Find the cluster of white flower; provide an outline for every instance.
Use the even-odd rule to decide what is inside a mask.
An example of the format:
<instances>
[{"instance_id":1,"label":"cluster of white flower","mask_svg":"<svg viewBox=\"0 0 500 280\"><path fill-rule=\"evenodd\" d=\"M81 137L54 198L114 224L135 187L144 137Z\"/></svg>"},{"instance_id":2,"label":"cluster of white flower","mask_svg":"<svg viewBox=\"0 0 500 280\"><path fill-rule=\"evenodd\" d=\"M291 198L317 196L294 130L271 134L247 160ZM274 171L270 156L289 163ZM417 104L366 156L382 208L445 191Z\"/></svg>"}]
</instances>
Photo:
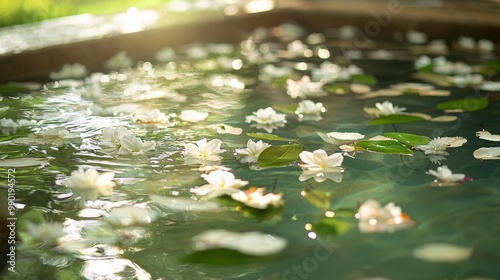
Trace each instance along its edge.
<instances>
[{"instance_id":1,"label":"cluster of white flower","mask_svg":"<svg viewBox=\"0 0 500 280\"><path fill-rule=\"evenodd\" d=\"M74 196L76 198L80 197L80 205L83 206L90 200L93 201L97 199L101 196L111 196L113 191L113 187L116 185L113 181L115 174L112 172L106 172L101 174L95 169L89 169L85 170L81 168L80 169L72 171L70 177L64 180L67 187L71 188Z\"/></svg>"}]
</instances>

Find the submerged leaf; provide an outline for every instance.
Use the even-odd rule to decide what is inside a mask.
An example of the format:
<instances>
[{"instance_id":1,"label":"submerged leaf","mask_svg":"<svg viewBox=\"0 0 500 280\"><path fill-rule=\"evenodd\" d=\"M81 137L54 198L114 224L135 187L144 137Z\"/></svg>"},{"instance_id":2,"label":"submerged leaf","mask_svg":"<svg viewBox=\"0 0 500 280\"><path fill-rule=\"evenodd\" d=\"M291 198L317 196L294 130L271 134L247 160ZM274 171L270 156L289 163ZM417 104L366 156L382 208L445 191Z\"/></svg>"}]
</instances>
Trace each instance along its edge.
<instances>
[{"instance_id":1,"label":"submerged leaf","mask_svg":"<svg viewBox=\"0 0 500 280\"><path fill-rule=\"evenodd\" d=\"M359 141L355 144L367 151L388 154L413 155L413 152L400 142L392 140L375 140L377 141L369 140Z\"/></svg>"},{"instance_id":2,"label":"submerged leaf","mask_svg":"<svg viewBox=\"0 0 500 280\"><path fill-rule=\"evenodd\" d=\"M326 210L330 209L331 203L331 193L329 192L324 191L320 189L304 189L301 193L301 195L313 205L318 208L322 210Z\"/></svg>"},{"instance_id":3,"label":"submerged leaf","mask_svg":"<svg viewBox=\"0 0 500 280\"><path fill-rule=\"evenodd\" d=\"M383 133L383 135L397 140L402 143L409 147L417 146L420 145L424 145L428 144L431 140L431 139L427 137L414 134L407 133L393 132L385 132L387 133Z\"/></svg>"},{"instance_id":4,"label":"submerged leaf","mask_svg":"<svg viewBox=\"0 0 500 280\"><path fill-rule=\"evenodd\" d=\"M489 101L487 97L483 98L470 98L458 99L440 103L436 106L436 109L441 110L455 110L472 111L476 111L481 110L487 107L489 103Z\"/></svg>"},{"instance_id":5,"label":"submerged leaf","mask_svg":"<svg viewBox=\"0 0 500 280\"><path fill-rule=\"evenodd\" d=\"M396 114L392 115L382 116L376 119L373 120L368 124L371 125L390 124L401 123L419 121L425 120L424 118L412 115L401 115Z\"/></svg>"},{"instance_id":6,"label":"submerged leaf","mask_svg":"<svg viewBox=\"0 0 500 280\"><path fill-rule=\"evenodd\" d=\"M319 234L330 235L340 235L349 231L352 226L351 222L341 219L337 217L322 217L320 221L312 225L311 230ZM354 216L353 219L354 221Z\"/></svg>"},{"instance_id":7,"label":"submerged leaf","mask_svg":"<svg viewBox=\"0 0 500 280\"><path fill-rule=\"evenodd\" d=\"M296 139L281 137L273 134L265 133L247 133L247 136L254 138L266 140L277 141L291 142L295 142L297 141Z\"/></svg>"},{"instance_id":8,"label":"submerged leaf","mask_svg":"<svg viewBox=\"0 0 500 280\"><path fill-rule=\"evenodd\" d=\"M287 114L295 114L295 112L298 106L296 103L293 103L291 104L273 105L272 108L279 112Z\"/></svg>"},{"instance_id":9,"label":"submerged leaf","mask_svg":"<svg viewBox=\"0 0 500 280\"><path fill-rule=\"evenodd\" d=\"M273 146L267 148L260 154L257 162L260 167L270 167L285 166L290 164L297 160L301 151L303 150L302 146L297 144L289 144L291 145Z\"/></svg>"},{"instance_id":10,"label":"submerged leaf","mask_svg":"<svg viewBox=\"0 0 500 280\"><path fill-rule=\"evenodd\" d=\"M360 75L355 75L351 76L351 80L352 82L364 84L369 85L376 85L378 81L377 80L374 76L370 75L362 74L358 74Z\"/></svg>"}]
</instances>

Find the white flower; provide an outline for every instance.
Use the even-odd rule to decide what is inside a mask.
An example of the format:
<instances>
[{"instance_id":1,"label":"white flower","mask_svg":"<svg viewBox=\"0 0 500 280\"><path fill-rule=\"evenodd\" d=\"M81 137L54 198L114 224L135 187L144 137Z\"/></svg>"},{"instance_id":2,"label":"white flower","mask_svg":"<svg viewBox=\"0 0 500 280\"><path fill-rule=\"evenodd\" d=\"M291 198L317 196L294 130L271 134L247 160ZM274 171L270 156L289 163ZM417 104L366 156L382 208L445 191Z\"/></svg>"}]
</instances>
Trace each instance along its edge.
<instances>
[{"instance_id":1,"label":"white flower","mask_svg":"<svg viewBox=\"0 0 500 280\"><path fill-rule=\"evenodd\" d=\"M195 59L202 59L208 56L209 54L208 50L205 47L198 43L196 43L186 46L185 47L185 51L188 57Z\"/></svg>"},{"instance_id":2,"label":"white flower","mask_svg":"<svg viewBox=\"0 0 500 280\"><path fill-rule=\"evenodd\" d=\"M248 184L248 181L244 181L239 179L235 179L235 177L233 173L221 170L217 170L206 174L202 174L201 177L209 183L204 185L193 188L189 191L199 196L203 196L204 199L208 199L225 195L230 195L239 191L239 188Z\"/></svg>"},{"instance_id":3,"label":"white flower","mask_svg":"<svg viewBox=\"0 0 500 280\"><path fill-rule=\"evenodd\" d=\"M461 36L458 41L459 46L465 49L474 49L476 46L476 42L474 38L469 37Z\"/></svg>"},{"instance_id":4,"label":"white flower","mask_svg":"<svg viewBox=\"0 0 500 280\"><path fill-rule=\"evenodd\" d=\"M299 119L304 119L309 120L307 119L316 120L320 120L322 119L320 115L320 114L326 111L326 110L321 102L315 103L313 101L309 100L304 100L298 103L299 107L296 109L295 113L298 115Z\"/></svg>"},{"instance_id":5,"label":"white flower","mask_svg":"<svg viewBox=\"0 0 500 280\"><path fill-rule=\"evenodd\" d=\"M297 57L301 57L305 55L305 53L308 49L307 45L302 42L303 41L297 40L295 40L287 44L287 55L292 58Z\"/></svg>"},{"instance_id":6,"label":"white flower","mask_svg":"<svg viewBox=\"0 0 500 280\"><path fill-rule=\"evenodd\" d=\"M265 188L252 187L245 191L241 191L231 194L231 198L237 201L241 202L250 207L260 209L267 209L270 204L276 207L280 206L283 203L282 198L282 193L278 194L270 193L264 195Z\"/></svg>"},{"instance_id":7,"label":"white flower","mask_svg":"<svg viewBox=\"0 0 500 280\"><path fill-rule=\"evenodd\" d=\"M385 101L382 103L377 102L375 105L378 110L377 117L380 116L384 116L396 114L399 114L406 110L406 108L405 107L399 108L398 106L394 106L390 101Z\"/></svg>"},{"instance_id":8,"label":"white flower","mask_svg":"<svg viewBox=\"0 0 500 280\"><path fill-rule=\"evenodd\" d=\"M413 30L409 30L406 34L407 41L413 44L422 44L426 42L427 40L427 35L424 33L417 31Z\"/></svg>"},{"instance_id":9,"label":"white flower","mask_svg":"<svg viewBox=\"0 0 500 280\"><path fill-rule=\"evenodd\" d=\"M155 149L155 145L156 145L155 141L142 141L141 139L130 134L129 134L120 139L120 147L118 150L118 154L123 155L138 155L143 154L148 151L151 150Z\"/></svg>"},{"instance_id":10,"label":"white flower","mask_svg":"<svg viewBox=\"0 0 500 280\"><path fill-rule=\"evenodd\" d=\"M82 78L86 76L88 72L85 66L79 63L75 63L73 64L64 64L62 68L57 72L51 72L50 74L50 78L54 80L64 79L69 78Z\"/></svg>"},{"instance_id":11,"label":"white flower","mask_svg":"<svg viewBox=\"0 0 500 280\"><path fill-rule=\"evenodd\" d=\"M300 181L305 181L313 177L317 182L322 182L326 180L326 179L330 179L336 182L340 182L342 178L342 173L344 170L341 166L343 161L343 157L341 153L335 153L329 156L327 154L324 150L320 149L312 152L304 151L299 154L300 159L306 163L300 165L303 171L299 178Z\"/></svg>"},{"instance_id":12,"label":"white flower","mask_svg":"<svg viewBox=\"0 0 500 280\"><path fill-rule=\"evenodd\" d=\"M424 145L415 146L416 149L424 151L425 154L431 156L431 162L436 163L440 163L441 160L445 160L444 156L449 155L449 153L445 151L448 146L448 142L446 138L443 138L437 137L433 139L432 139L428 144Z\"/></svg>"},{"instance_id":13,"label":"white flower","mask_svg":"<svg viewBox=\"0 0 500 280\"><path fill-rule=\"evenodd\" d=\"M165 114L160 112L159 109L154 109L149 111L145 114L138 115L137 118L140 122L145 123L150 123L162 124L167 123L169 122L168 118Z\"/></svg>"},{"instance_id":14,"label":"white flower","mask_svg":"<svg viewBox=\"0 0 500 280\"><path fill-rule=\"evenodd\" d=\"M261 73L259 76L259 80L264 81L270 81L274 78L278 78L282 77L291 76L293 73L292 69L291 69L287 67L278 67L273 64L267 64L262 68Z\"/></svg>"},{"instance_id":15,"label":"white flower","mask_svg":"<svg viewBox=\"0 0 500 280\"><path fill-rule=\"evenodd\" d=\"M249 139L247 143L247 148L243 149L236 149L235 152L239 155L246 155L246 157L240 160L243 163L253 163L257 162L259 155L266 149L271 146L271 145L260 140L257 142L252 141L254 140Z\"/></svg>"},{"instance_id":16,"label":"white flower","mask_svg":"<svg viewBox=\"0 0 500 280\"><path fill-rule=\"evenodd\" d=\"M112 194L114 185L116 184L112 181L115 175L113 172L106 172L101 174L100 175L96 169L90 169L84 170L80 168L71 172L71 177L65 180L66 185L71 188L75 197L81 197L80 203L83 207L88 200L96 200L100 196L109 196Z\"/></svg>"},{"instance_id":17,"label":"white flower","mask_svg":"<svg viewBox=\"0 0 500 280\"><path fill-rule=\"evenodd\" d=\"M170 47L167 47L157 52L155 55L156 60L160 62L164 63L172 61L175 57L175 53L174 49Z\"/></svg>"},{"instance_id":18,"label":"white flower","mask_svg":"<svg viewBox=\"0 0 500 280\"><path fill-rule=\"evenodd\" d=\"M465 75L459 75L451 77L448 77L449 82L459 87L463 87L473 85L478 85L482 84L483 80L483 76L480 74L467 74Z\"/></svg>"},{"instance_id":19,"label":"white flower","mask_svg":"<svg viewBox=\"0 0 500 280\"><path fill-rule=\"evenodd\" d=\"M134 62L132 58L128 56L126 52L122 51L114 55L105 62L105 67L108 69L112 70L116 70L133 66Z\"/></svg>"},{"instance_id":20,"label":"white flower","mask_svg":"<svg viewBox=\"0 0 500 280\"><path fill-rule=\"evenodd\" d=\"M484 81L482 85L481 84L480 89L487 91L500 91L500 82L490 81Z\"/></svg>"},{"instance_id":21,"label":"white flower","mask_svg":"<svg viewBox=\"0 0 500 280\"><path fill-rule=\"evenodd\" d=\"M428 43L426 47L429 52L439 54L443 54L447 53L448 49L448 47L445 40L441 39L439 40L433 40Z\"/></svg>"},{"instance_id":22,"label":"white flower","mask_svg":"<svg viewBox=\"0 0 500 280\"><path fill-rule=\"evenodd\" d=\"M259 232L252 232L238 233L229 231L222 229L214 229L210 230L207 230L199 234L193 238L196 250L205 250L217 248L224 248L234 250L244 254L255 256L263 256L275 254L283 250L287 245L287 240L276 236Z\"/></svg>"},{"instance_id":23,"label":"white flower","mask_svg":"<svg viewBox=\"0 0 500 280\"><path fill-rule=\"evenodd\" d=\"M270 133L272 133L273 129L284 126L286 121L285 118L286 114L278 114L272 107L268 107L264 109L260 109L256 112L253 112L254 115L246 116L246 122L249 123L253 121L257 123L255 126L259 129L261 128L265 130Z\"/></svg>"},{"instance_id":24,"label":"white flower","mask_svg":"<svg viewBox=\"0 0 500 280\"><path fill-rule=\"evenodd\" d=\"M437 171L432 170L428 170L428 174L432 175L438 179L432 183L435 183L433 184L431 185L442 186L457 186L459 182L464 181L466 175L462 174L453 174L450 169L446 166L441 166L437 168Z\"/></svg>"},{"instance_id":25,"label":"white flower","mask_svg":"<svg viewBox=\"0 0 500 280\"><path fill-rule=\"evenodd\" d=\"M494 51L495 47L495 45L492 41L485 39L481 39L477 42L477 46L480 51L484 53L488 53Z\"/></svg>"},{"instance_id":26,"label":"white flower","mask_svg":"<svg viewBox=\"0 0 500 280\"><path fill-rule=\"evenodd\" d=\"M414 225L414 223L410 218L410 217L402 212L400 207L396 206L393 202L386 204L383 208L377 200L369 199L362 204L359 208L356 217L359 221L358 226L359 230L364 233L385 232L393 232L397 230L406 228Z\"/></svg>"},{"instance_id":27,"label":"white flower","mask_svg":"<svg viewBox=\"0 0 500 280\"><path fill-rule=\"evenodd\" d=\"M102 131L102 140L100 143L101 148L105 153L113 155L117 154L122 145L120 140L126 136L131 134L129 130L123 126L120 126L116 128L104 128Z\"/></svg>"},{"instance_id":28,"label":"white flower","mask_svg":"<svg viewBox=\"0 0 500 280\"><path fill-rule=\"evenodd\" d=\"M432 64L432 62L431 58L425 55L421 55L414 63L414 65L416 69L420 69L424 67Z\"/></svg>"},{"instance_id":29,"label":"white flower","mask_svg":"<svg viewBox=\"0 0 500 280\"><path fill-rule=\"evenodd\" d=\"M179 117L181 120L191 122L196 122L205 120L208 116L208 113L191 110L186 110L182 111Z\"/></svg>"},{"instance_id":30,"label":"white flower","mask_svg":"<svg viewBox=\"0 0 500 280\"><path fill-rule=\"evenodd\" d=\"M29 221L25 222L26 232L21 233L22 241L29 246L30 245L38 247L51 247L55 246L59 243L59 239L65 235L63 229L63 225L60 223L50 222L39 224L35 224Z\"/></svg>"},{"instance_id":31,"label":"white flower","mask_svg":"<svg viewBox=\"0 0 500 280\"><path fill-rule=\"evenodd\" d=\"M328 61L325 61L319 65L319 68L313 68L311 72L311 76L314 81L332 82L336 81L339 77L342 70L342 69L343 68L336 64L332 63Z\"/></svg>"},{"instance_id":32,"label":"white flower","mask_svg":"<svg viewBox=\"0 0 500 280\"><path fill-rule=\"evenodd\" d=\"M295 81L291 79L286 79L287 87L287 93L293 98L298 98L296 97L304 98L309 96L313 96L317 97L326 95L326 93L323 89L325 82L323 81L316 82L312 82L309 76L303 76L300 81Z\"/></svg>"},{"instance_id":33,"label":"white flower","mask_svg":"<svg viewBox=\"0 0 500 280\"><path fill-rule=\"evenodd\" d=\"M223 152L220 148L222 142L217 139L213 139L207 142L207 139L204 138L195 142L195 144L184 144L185 149L183 152L186 164L192 164L199 163L205 165L218 165L222 159L222 158L219 154Z\"/></svg>"},{"instance_id":34,"label":"white flower","mask_svg":"<svg viewBox=\"0 0 500 280\"><path fill-rule=\"evenodd\" d=\"M20 144L35 145L44 145L61 146L65 144L72 143L76 142L80 140L80 136L74 133L69 132L66 128L52 128L51 129L43 130L37 133L28 135L27 137L18 138L14 139L14 143Z\"/></svg>"},{"instance_id":35,"label":"white flower","mask_svg":"<svg viewBox=\"0 0 500 280\"><path fill-rule=\"evenodd\" d=\"M106 220L110 223L114 225L122 226L145 225L151 223L156 217L156 213L150 210L143 207L133 206L126 206L122 207L114 208L109 212L109 216L106 217Z\"/></svg>"}]
</instances>

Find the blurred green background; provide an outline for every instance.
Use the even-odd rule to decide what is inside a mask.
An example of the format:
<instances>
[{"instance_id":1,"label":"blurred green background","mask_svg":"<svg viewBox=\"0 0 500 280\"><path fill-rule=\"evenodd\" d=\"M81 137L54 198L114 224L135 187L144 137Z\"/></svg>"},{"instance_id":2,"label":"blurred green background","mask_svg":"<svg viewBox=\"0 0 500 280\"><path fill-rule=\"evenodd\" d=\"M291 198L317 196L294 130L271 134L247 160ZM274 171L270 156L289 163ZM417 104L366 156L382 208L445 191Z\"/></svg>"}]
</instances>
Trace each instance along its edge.
<instances>
[{"instance_id":1,"label":"blurred green background","mask_svg":"<svg viewBox=\"0 0 500 280\"><path fill-rule=\"evenodd\" d=\"M36 22L48 19L85 13L98 14L106 14L124 12L130 7L134 6L140 9L152 9L159 8L166 4L170 0L0 0L0 27Z\"/></svg>"}]
</instances>

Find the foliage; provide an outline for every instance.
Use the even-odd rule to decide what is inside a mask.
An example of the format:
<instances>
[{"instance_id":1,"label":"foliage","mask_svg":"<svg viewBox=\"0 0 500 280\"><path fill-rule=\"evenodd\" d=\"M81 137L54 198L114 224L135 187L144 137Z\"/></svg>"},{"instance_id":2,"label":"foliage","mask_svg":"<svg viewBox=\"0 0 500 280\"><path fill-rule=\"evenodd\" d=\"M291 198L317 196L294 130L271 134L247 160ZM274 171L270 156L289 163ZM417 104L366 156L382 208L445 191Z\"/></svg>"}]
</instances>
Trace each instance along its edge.
<instances>
[{"instance_id":1,"label":"foliage","mask_svg":"<svg viewBox=\"0 0 500 280\"><path fill-rule=\"evenodd\" d=\"M273 167L286 166L292 163L298 159L300 153L303 149L301 145L297 144L290 144L292 145L272 146L267 148L260 154L257 162L259 166L264 168L269 167Z\"/></svg>"}]
</instances>

